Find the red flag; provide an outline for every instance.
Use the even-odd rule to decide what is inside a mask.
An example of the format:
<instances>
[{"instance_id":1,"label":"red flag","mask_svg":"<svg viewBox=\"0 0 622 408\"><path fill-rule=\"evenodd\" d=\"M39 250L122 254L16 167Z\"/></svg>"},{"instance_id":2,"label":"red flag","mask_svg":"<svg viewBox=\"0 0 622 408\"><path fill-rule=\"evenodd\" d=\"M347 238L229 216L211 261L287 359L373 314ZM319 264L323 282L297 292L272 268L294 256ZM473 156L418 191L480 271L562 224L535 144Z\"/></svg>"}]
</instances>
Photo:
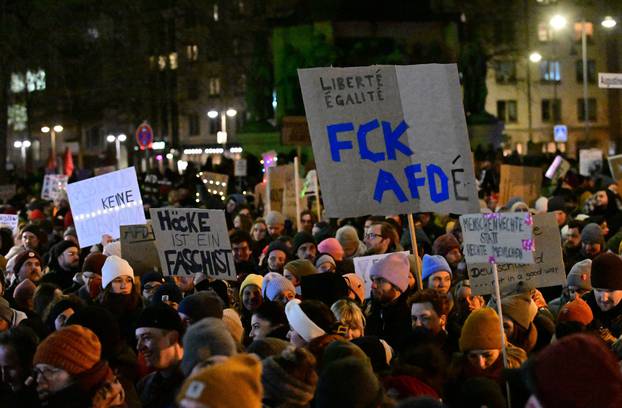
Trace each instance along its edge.
<instances>
[{"instance_id":1,"label":"red flag","mask_svg":"<svg viewBox=\"0 0 622 408\"><path fill-rule=\"evenodd\" d=\"M64 155L64 174L68 176L71 176L74 170L74 167L72 153L68 146L66 147Z\"/></svg>"}]
</instances>

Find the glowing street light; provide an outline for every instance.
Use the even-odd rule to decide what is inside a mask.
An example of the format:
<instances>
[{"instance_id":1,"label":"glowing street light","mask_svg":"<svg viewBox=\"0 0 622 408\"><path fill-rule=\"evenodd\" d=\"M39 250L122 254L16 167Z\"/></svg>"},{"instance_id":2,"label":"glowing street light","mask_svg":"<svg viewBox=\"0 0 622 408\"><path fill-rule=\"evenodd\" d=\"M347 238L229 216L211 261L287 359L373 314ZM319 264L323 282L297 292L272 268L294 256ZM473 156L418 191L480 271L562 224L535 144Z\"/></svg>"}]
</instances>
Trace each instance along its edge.
<instances>
[{"instance_id":1,"label":"glowing street light","mask_svg":"<svg viewBox=\"0 0 622 408\"><path fill-rule=\"evenodd\" d=\"M106 139L108 143L115 143L115 148L117 165L117 169L121 168L120 167L121 156L120 151L120 143L124 142L127 140L127 136L122 133L116 136L112 134L107 135Z\"/></svg>"},{"instance_id":2,"label":"glowing street light","mask_svg":"<svg viewBox=\"0 0 622 408\"><path fill-rule=\"evenodd\" d=\"M555 15L550 19L549 23L552 28L556 30L560 30L564 28L567 24L567 20L564 16L560 15Z\"/></svg>"},{"instance_id":3,"label":"glowing street light","mask_svg":"<svg viewBox=\"0 0 622 408\"><path fill-rule=\"evenodd\" d=\"M221 120L221 129L217 133L217 144L226 144L228 135L227 134L227 117L234 118L239 112L235 109L231 107L223 111L219 112L218 110L213 109L207 112L207 116L211 119L216 119L220 114Z\"/></svg>"},{"instance_id":4,"label":"glowing street light","mask_svg":"<svg viewBox=\"0 0 622 408\"><path fill-rule=\"evenodd\" d=\"M14 143L14 148L22 150L21 151L21 157L24 168L25 171L26 169L26 149L27 149L31 146L31 142L28 140L16 140Z\"/></svg>"},{"instance_id":5,"label":"glowing street light","mask_svg":"<svg viewBox=\"0 0 622 408\"><path fill-rule=\"evenodd\" d=\"M537 63L541 61L542 59L542 55L538 52L534 52L529 55L529 60L534 63Z\"/></svg>"},{"instance_id":6,"label":"glowing street light","mask_svg":"<svg viewBox=\"0 0 622 408\"><path fill-rule=\"evenodd\" d=\"M208 110L207 116L212 119L213 119L217 118L219 114L218 111L214 110L210 110L209 112Z\"/></svg>"},{"instance_id":7,"label":"glowing street light","mask_svg":"<svg viewBox=\"0 0 622 408\"><path fill-rule=\"evenodd\" d=\"M56 135L64 130L63 126L59 124L57 124L52 127L45 125L41 127L41 132L46 134L49 133L51 134L51 144L52 156L55 160L56 154Z\"/></svg>"},{"instance_id":8,"label":"glowing street light","mask_svg":"<svg viewBox=\"0 0 622 408\"><path fill-rule=\"evenodd\" d=\"M233 109L234 108L229 108L228 110L227 108L226 115L229 117L235 117L237 114L237 110Z\"/></svg>"},{"instance_id":9,"label":"glowing street light","mask_svg":"<svg viewBox=\"0 0 622 408\"><path fill-rule=\"evenodd\" d=\"M605 28L610 29L616 26L617 23L615 19L614 19L610 16L606 16L601 23L601 25Z\"/></svg>"}]
</instances>

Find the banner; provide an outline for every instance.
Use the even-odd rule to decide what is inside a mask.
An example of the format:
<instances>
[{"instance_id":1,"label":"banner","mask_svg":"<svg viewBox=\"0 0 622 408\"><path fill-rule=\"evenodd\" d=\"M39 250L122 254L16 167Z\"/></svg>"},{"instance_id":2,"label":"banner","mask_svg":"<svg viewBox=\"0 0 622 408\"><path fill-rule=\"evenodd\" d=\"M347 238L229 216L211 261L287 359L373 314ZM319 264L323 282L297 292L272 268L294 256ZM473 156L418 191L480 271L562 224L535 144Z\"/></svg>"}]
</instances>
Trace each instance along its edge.
<instances>
[{"instance_id":1,"label":"banner","mask_svg":"<svg viewBox=\"0 0 622 408\"><path fill-rule=\"evenodd\" d=\"M120 236L120 225L146 224L146 220L144 215L143 204L138 185L136 173L134 167L128 168L67 185L67 190L76 229L81 247L87 247L101 242L102 235L107 234L117 240Z\"/></svg>"},{"instance_id":2,"label":"banner","mask_svg":"<svg viewBox=\"0 0 622 408\"><path fill-rule=\"evenodd\" d=\"M210 172L200 172L198 176L201 178L208 192L215 195L220 195L224 201L227 194L227 188L229 176L228 175Z\"/></svg>"},{"instance_id":3,"label":"banner","mask_svg":"<svg viewBox=\"0 0 622 408\"><path fill-rule=\"evenodd\" d=\"M17 227L18 223L18 215L14 214L0 214L0 227L6 227L12 230L13 230Z\"/></svg>"},{"instance_id":4,"label":"banner","mask_svg":"<svg viewBox=\"0 0 622 408\"><path fill-rule=\"evenodd\" d=\"M595 148L590 149L581 149L579 152L579 171L580 175L587 176L594 176L600 174L602 169L603 163L603 153L601 149Z\"/></svg>"},{"instance_id":5,"label":"banner","mask_svg":"<svg viewBox=\"0 0 622 408\"><path fill-rule=\"evenodd\" d=\"M609 156L608 158L608 162L612 176L616 181L622 181L622 153L621 155Z\"/></svg>"},{"instance_id":6,"label":"banner","mask_svg":"<svg viewBox=\"0 0 622 408\"><path fill-rule=\"evenodd\" d=\"M295 173L294 164L278 166L268 168L268 184L270 204L270 211L279 211L287 218L295 222L297 220L296 205L296 196Z\"/></svg>"},{"instance_id":7,"label":"banner","mask_svg":"<svg viewBox=\"0 0 622 408\"><path fill-rule=\"evenodd\" d=\"M533 252L535 248L533 237L533 219L531 214L526 212L511 213L469 214L460 216L460 221L463 237L463 252L467 263L508 263L525 264L534 262Z\"/></svg>"},{"instance_id":8,"label":"banner","mask_svg":"<svg viewBox=\"0 0 622 408\"><path fill-rule=\"evenodd\" d=\"M235 269L232 251L223 210L213 210L174 208L151 208L150 212L153 229L159 254L162 271L165 276L186 275L193 275L197 273L205 273L209 278L231 280L236 280L237 275Z\"/></svg>"},{"instance_id":9,"label":"banner","mask_svg":"<svg viewBox=\"0 0 622 408\"><path fill-rule=\"evenodd\" d=\"M507 165L501 165L499 195L499 202L504 206L512 197L520 197L526 203L531 206L540 195L542 180L542 170L537 167L531 167Z\"/></svg>"},{"instance_id":10,"label":"banner","mask_svg":"<svg viewBox=\"0 0 622 408\"><path fill-rule=\"evenodd\" d=\"M364 282L365 286L365 299L369 298L371 293L371 280L369 275L371 270L371 267L377 262L391 254L390 252L386 254L372 255L368 256L354 257L353 260L355 272ZM402 251L400 252L396 252L405 256L409 256L409 251Z\"/></svg>"},{"instance_id":11,"label":"banner","mask_svg":"<svg viewBox=\"0 0 622 408\"><path fill-rule=\"evenodd\" d=\"M16 185L14 184L8 184L6 185L0 185L0 203L4 202L5 203L16 195Z\"/></svg>"},{"instance_id":12,"label":"banner","mask_svg":"<svg viewBox=\"0 0 622 408\"><path fill-rule=\"evenodd\" d=\"M54 174L49 174L44 176L44 179L41 194L41 198L47 200L55 200L60 190L65 190L67 186L68 180L68 176L64 175Z\"/></svg>"},{"instance_id":13,"label":"banner","mask_svg":"<svg viewBox=\"0 0 622 408\"><path fill-rule=\"evenodd\" d=\"M457 69L456 65L429 64L412 66L379 66L344 68L318 68L298 70L303 99L327 215L331 217L350 217L370 214L385 215L430 211L445 213L466 213L479 211L477 191Z\"/></svg>"},{"instance_id":14,"label":"banner","mask_svg":"<svg viewBox=\"0 0 622 408\"><path fill-rule=\"evenodd\" d=\"M139 276L152 271L161 271L159 255L157 250L155 238L151 223L136 225L120 225L120 241L122 258L128 261L134 270L134 273Z\"/></svg>"},{"instance_id":15,"label":"banner","mask_svg":"<svg viewBox=\"0 0 622 408\"><path fill-rule=\"evenodd\" d=\"M560 234L555 215L551 213L533 215L533 235L535 246L534 259L535 263L526 265L510 264L501 264L497 265L501 293L510 293L515 289L519 282L527 282L529 286L537 288L560 285L566 283L566 277L563 259ZM493 293L493 276L492 267L487 263L471 263L467 261L468 273L472 291L474 295L485 295Z\"/></svg>"}]
</instances>

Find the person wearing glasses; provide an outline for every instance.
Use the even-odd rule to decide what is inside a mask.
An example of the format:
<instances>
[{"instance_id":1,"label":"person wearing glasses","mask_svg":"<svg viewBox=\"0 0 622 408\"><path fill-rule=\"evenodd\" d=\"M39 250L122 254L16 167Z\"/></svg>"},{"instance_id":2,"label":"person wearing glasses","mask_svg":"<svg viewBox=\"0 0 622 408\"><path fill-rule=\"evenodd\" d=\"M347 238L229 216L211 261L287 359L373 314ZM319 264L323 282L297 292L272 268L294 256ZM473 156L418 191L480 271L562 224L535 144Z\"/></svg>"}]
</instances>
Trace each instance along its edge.
<instances>
[{"instance_id":1,"label":"person wearing glasses","mask_svg":"<svg viewBox=\"0 0 622 408\"><path fill-rule=\"evenodd\" d=\"M367 248L367 255L372 255L383 254L393 252L398 249L399 241L398 235L394 228L389 224L385 222L374 222L366 229L364 237L364 243Z\"/></svg>"}]
</instances>

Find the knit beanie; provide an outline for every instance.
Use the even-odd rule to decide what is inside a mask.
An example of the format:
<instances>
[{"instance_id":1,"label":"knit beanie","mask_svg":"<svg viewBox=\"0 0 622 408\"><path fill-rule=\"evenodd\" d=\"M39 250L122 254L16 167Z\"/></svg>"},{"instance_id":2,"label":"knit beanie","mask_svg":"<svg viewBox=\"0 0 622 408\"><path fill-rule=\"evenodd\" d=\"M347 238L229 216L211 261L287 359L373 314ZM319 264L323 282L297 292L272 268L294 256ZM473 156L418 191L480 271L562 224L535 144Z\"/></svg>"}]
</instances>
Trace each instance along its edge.
<instances>
[{"instance_id":1,"label":"knit beanie","mask_svg":"<svg viewBox=\"0 0 622 408\"><path fill-rule=\"evenodd\" d=\"M588 304L584 300L578 297L573 300L565 304L560 310L557 319L557 323L569 322L570 321L578 322L585 326L589 325L593 320L593 313L591 309Z\"/></svg>"},{"instance_id":2,"label":"knit beanie","mask_svg":"<svg viewBox=\"0 0 622 408\"><path fill-rule=\"evenodd\" d=\"M360 240L356 228L349 225L345 225L337 230L335 237L337 241L341 244L341 246L344 250L349 249L345 252L352 252L358 248Z\"/></svg>"},{"instance_id":3,"label":"knit beanie","mask_svg":"<svg viewBox=\"0 0 622 408\"><path fill-rule=\"evenodd\" d=\"M41 342L38 347L34 356L33 365L40 364L47 364L57 368L63 369L73 376L78 375L90 369L100 361L101 349L101 345L99 340L95 333L88 329L78 325L70 325L62 328L58 331L54 332Z\"/></svg>"},{"instance_id":4,"label":"knit beanie","mask_svg":"<svg viewBox=\"0 0 622 408\"><path fill-rule=\"evenodd\" d=\"M57 258L65 252L69 248L73 247L77 248L77 246L74 242L66 240L62 240L53 246L50 250L50 263L57 264Z\"/></svg>"},{"instance_id":5,"label":"knit beanie","mask_svg":"<svg viewBox=\"0 0 622 408\"><path fill-rule=\"evenodd\" d=\"M440 236L435 240L433 244L432 249L433 254L438 255L444 256L446 255L455 248L460 249L460 244L454 235L450 233L447 233Z\"/></svg>"},{"instance_id":6,"label":"knit beanie","mask_svg":"<svg viewBox=\"0 0 622 408\"><path fill-rule=\"evenodd\" d=\"M300 247L302 245L306 243L312 243L315 245L316 243L312 235L306 232L302 231L297 233L296 233L293 238L293 249L294 253L296 253Z\"/></svg>"},{"instance_id":7,"label":"knit beanie","mask_svg":"<svg viewBox=\"0 0 622 408\"><path fill-rule=\"evenodd\" d=\"M27 250L27 251L22 252L18 255L16 257L13 269L15 275L18 275L21 268L26 261L30 259L36 259L43 265L42 259L36 251Z\"/></svg>"},{"instance_id":8,"label":"knit beanie","mask_svg":"<svg viewBox=\"0 0 622 408\"><path fill-rule=\"evenodd\" d=\"M13 317L13 311L10 306L8 301L4 298L0 296L0 318L4 320L10 325L11 325Z\"/></svg>"},{"instance_id":9,"label":"knit beanie","mask_svg":"<svg viewBox=\"0 0 622 408\"><path fill-rule=\"evenodd\" d=\"M278 274L271 279L268 282L265 289L266 298L271 301L274 301L277 296L283 292L289 290L295 294L296 290L293 284L288 279L281 275Z\"/></svg>"},{"instance_id":10,"label":"knit beanie","mask_svg":"<svg viewBox=\"0 0 622 408\"><path fill-rule=\"evenodd\" d=\"M250 343L246 349L246 352L256 354L262 361L268 357L280 354L285 349L290 346L290 343L284 340L277 338L271 337L267 337L263 339L257 339Z\"/></svg>"},{"instance_id":11,"label":"knit beanie","mask_svg":"<svg viewBox=\"0 0 622 408\"><path fill-rule=\"evenodd\" d=\"M560 211L567 212L566 205L565 201L563 196L554 196L550 198L549 197L547 204L547 211L549 212Z\"/></svg>"},{"instance_id":12,"label":"knit beanie","mask_svg":"<svg viewBox=\"0 0 622 408\"><path fill-rule=\"evenodd\" d=\"M178 404L185 399L203 403L211 408L261 408L262 404L263 388L261 382L261 364L255 355L247 354L240 354L229 358L225 362L202 369L194 375L185 380L177 397Z\"/></svg>"},{"instance_id":13,"label":"knit beanie","mask_svg":"<svg viewBox=\"0 0 622 408\"><path fill-rule=\"evenodd\" d=\"M339 241L335 238L328 238L321 241L318 245L318 253L327 253L331 255L335 260L342 260L344 256L344 251Z\"/></svg>"},{"instance_id":14,"label":"knit beanie","mask_svg":"<svg viewBox=\"0 0 622 408\"><path fill-rule=\"evenodd\" d=\"M264 278L260 275L256 274L248 274L244 280L242 282L240 286L239 295L241 299L244 290L247 286L252 285L256 286L261 289L263 281Z\"/></svg>"},{"instance_id":15,"label":"knit beanie","mask_svg":"<svg viewBox=\"0 0 622 408\"><path fill-rule=\"evenodd\" d=\"M152 272L148 272L142 275L141 278L141 287L143 287L144 288L147 283L154 282L158 282L162 284L165 283L163 275L159 272L154 271Z\"/></svg>"},{"instance_id":16,"label":"knit beanie","mask_svg":"<svg viewBox=\"0 0 622 408\"><path fill-rule=\"evenodd\" d=\"M465 352L472 350L479 350L496 349L500 350L502 347L502 339L500 331L500 321L496 312L492 308L484 307L472 312L466 320L462 328L459 343L460 351Z\"/></svg>"},{"instance_id":17,"label":"knit beanie","mask_svg":"<svg viewBox=\"0 0 622 408\"><path fill-rule=\"evenodd\" d=\"M319 379L315 395L315 402L317 407L349 407L356 408L375 407L380 405L383 397L383 391L378 379L374 373L369 362L365 362L355 357L348 357L336 361L326 366Z\"/></svg>"},{"instance_id":18,"label":"knit beanie","mask_svg":"<svg viewBox=\"0 0 622 408\"><path fill-rule=\"evenodd\" d=\"M279 240L275 240L270 243L267 250L266 255L269 256L271 252L275 250L279 250L285 253L286 257L286 261L287 260L291 258L290 249L285 243Z\"/></svg>"},{"instance_id":19,"label":"knit beanie","mask_svg":"<svg viewBox=\"0 0 622 408\"><path fill-rule=\"evenodd\" d=\"M399 253L392 253L372 265L370 272L370 278L380 277L386 280L398 288L401 292L405 292L408 287L410 270L410 265L406 255Z\"/></svg>"},{"instance_id":20,"label":"knit beanie","mask_svg":"<svg viewBox=\"0 0 622 408\"><path fill-rule=\"evenodd\" d=\"M346 282L348 286L349 290L353 292L361 303L365 300L365 285L363 280L359 276L354 273L350 273L348 274L344 274L343 277Z\"/></svg>"},{"instance_id":21,"label":"knit beanie","mask_svg":"<svg viewBox=\"0 0 622 408\"><path fill-rule=\"evenodd\" d=\"M535 202L534 208L535 207L537 213L544 213L548 211L548 198L543 196L540 196Z\"/></svg>"},{"instance_id":22,"label":"knit beanie","mask_svg":"<svg viewBox=\"0 0 622 408\"><path fill-rule=\"evenodd\" d=\"M574 286L582 290L588 291L592 290L591 279L591 271L592 261L589 259L585 259L573 265L567 277L567 286Z\"/></svg>"},{"instance_id":23,"label":"knit beanie","mask_svg":"<svg viewBox=\"0 0 622 408\"><path fill-rule=\"evenodd\" d=\"M422 280L429 278L433 274L441 271L447 272L453 277L451 269L449 265L444 257L440 255L429 255L425 254L423 258L422 263Z\"/></svg>"},{"instance_id":24,"label":"knit beanie","mask_svg":"<svg viewBox=\"0 0 622 408\"><path fill-rule=\"evenodd\" d=\"M501 302L503 315L510 318L525 330L528 330L530 325L536 317L538 309L537 306L528 293L522 293L502 298Z\"/></svg>"},{"instance_id":25,"label":"knit beanie","mask_svg":"<svg viewBox=\"0 0 622 408\"><path fill-rule=\"evenodd\" d=\"M102 274L102 269L105 262L107 258L106 256L100 253L91 253L85 258L82 269L82 272L89 272L94 273L101 276Z\"/></svg>"},{"instance_id":26,"label":"knit beanie","mask_svg":"<svg viewBox=\"0 0 622 408\"><path fill-rule=\"evenodd\" d=\"M597 256L592 262L591 275L591 284L593 288L613 290L622 290L622 260L619 256L612 253L607 252Z\"/></svg>"},{"instance_id":27,"label":"knit beanie","mask_svg":"<svg viewBox=\"0 0 622 408\"><path fill-rule=\"evenodd\" d=\"M291 328L297 332L306 342L310 342L310 341L327 333L321 328L306 315L300 306L301 301L298 299L292 299L286 304L285 309L286 316Z\"/></svg>"},{"instance_id":28,"label":"knit beanie","mask_svg":"<svg viewBox=\"0 0 622 408\"><path fill-rule=\"evenodd\" d=\"M192 323L196 322L206 317L213 317L221 319L223 316L223 304L220 298L216 295L209 292L199 292L186 297L179 303L178 312L189 317Z\"/></svg>"},{"instance_id":29,"label":"knit beanie","mask_svg":"<svg viewBox=\"0 0 622 408\"><path fill-rule=\"evenodd\" d=\"M102 267L102 288L106 288L110 282L111 282L116 278L122 276L128 276L134 279L134 273L132 268L127 261L116 255L112 255L107 257Z\"/></svg>"},{"instance_id":30,"label":"knit beanie","mask_svg":"<svg viewBox=\"0 0 622 408\"><path fill-rule=\"evenodd\" d=\"M287 348L281 354L269 357L262 361L262 383L264 387L264 401L270 401L272 406L276 406L299 407L308 406L313 398L318 377L315 368L316 361L314 356L304 348Z\"/></svg>"},{"instance_id":31,"label":"knit beanie","mask_svg":"<svg viewBox=\"0 0 622 408\"><path fill-rule=\"evenodd\" d=\"M143 309L138 318L135 328L154 328L171 331L177 331L180 335L183 335L184 329L183 324L176 310L164 303L154 305L149 305Z\"/></svg>"},{"instance_id":32,"label":"knit beanie","mask_svg":"<svg viewBox=\"0 0 622 408\"><path fill-rule=\"evenodd\" d=\"M306 260L296 260L288 262L283 269L288 271L294 275L299 281L303 276L307 276L318 273L314 265L310 261Z\"/></svg>"},{"instance_id":33,"label":"knit beanie","mask_svg":"<svg viewBox=\"0 0 622 408\"><path fill-rule=\"evenodd\" d=\"M276 211L270 211L266 217L265 219L266 221L266 225L270 226L273 225L283 224L285 223L285 219L283 215L280 212Z\"/></svg>"},{"instance_id":34,"label":"knit beanie","mask_svg":"<svg viewBox=\"0 0 622 408\"><path fill-rule=\"evenodd\" d=\"M28 301L33 299L34 294L36 287L34 283L30 279L26 279L17 285L14 291L13 295L16 305L21 308L27 308Z\"/></svg>"},{"instance_id":35,"label":"knit beanie","mask_svg":"<svg viewBox=\"0 0 622 408\"><path fill-rule=\"evenodd\" d=\"M528 387L544 408L555 407L575 408L592 407L614 408L622 406L622 376L617 359L612 351L607 347L603 341L595 336L586 334L574 334L565 337L543 349L527 365L525 369L528 373Z\"/></svg>"},{"instance_id":36,"label":"knit beanie","mask_svg":"<svg viewBox=\"0 0 622 408\"><path fill-rule=\"evenodd\" d=\"M221 319L209 317L196 322L189 327L183 338L183 343L184 353L181 364L181 371L188 376L196 364L212 356L231 356L236 354L236 343L227 327L226 323Z\"/></svg>"},{"instance_id":37,"label":"knit beanie","mask_svg":"<svg viewBox=\"0 0 622 408\"><path fill-rule=\"evenodd\" d=\"M604 245L605 242L604 237L602 230L598 224L594 223L588 223L583 229L581 233L581 242L588 244L599 244Z\"/></svg>"},{"instance_id":38,"label":"knit beanie","mask_svg":"<svg viewBox=\"0 0 622 408\"><path fill-rule=\"evenodd\" d=\"M336 263L334 258L329 254L324 253L326 254L320 254L316 257L315 264L316 268L317 268L324 263L328 263L327 262L331 264L336 268Z\"/></svg>"},{"instance_id":39,"label":"knit beanie","mask_svg":"<svg viewBox=\"0 0 622 408\"><path fill-rule=\"evenodd\" d=\"M173 282L168 282L159 286L154 293L153 298L152 296L151 304L156 304L163 303L163 297L167 297L169 302L174 302L179 304L183 298L183 294L180 288Z\"/></svg>"},{"instance_id":40,"label":"knit beanie","mask_svg":"<svg viewBox=\"0 0 622 408\"><path fill-rule=\"evenodd\" d=\"M347 357L353 357L365 362L370 362L367 354L355 343L344 339L340 339L331 342L324 350L321 356L320 365L318 368L320 372L327 366L334 362Z\"/></svg>"},{"instance_id":41,"label":"knit beanie","mask_svg":"<svg viewBox=\"0 0 622 408\"><path fill-rule=\"evenodd\" d=\"M228 331L232 336L236 343L241 344L244 332L244 328L240 317L238 313L234 309L230 308L223 309L223 315L222 319L226 326Z\"/></svg>"}]
</instances>

